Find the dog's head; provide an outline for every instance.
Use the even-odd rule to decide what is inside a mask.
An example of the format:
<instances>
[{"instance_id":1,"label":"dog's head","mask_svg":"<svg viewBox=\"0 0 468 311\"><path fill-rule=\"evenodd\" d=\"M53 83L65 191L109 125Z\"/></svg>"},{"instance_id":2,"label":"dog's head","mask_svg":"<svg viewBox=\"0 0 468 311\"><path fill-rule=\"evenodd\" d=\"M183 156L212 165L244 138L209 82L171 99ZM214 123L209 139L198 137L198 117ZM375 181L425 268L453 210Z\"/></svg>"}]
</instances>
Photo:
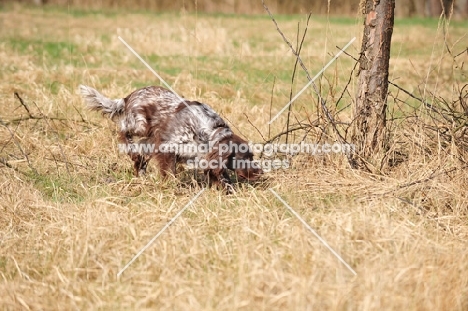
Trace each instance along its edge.
<instances>
[{"instance_id":1,"label":"dog's head","mask_svg":"<svg viewBox=\"0 0 468 311\"><path fill-rule=\"evenodd\" d=\"M264 173L259 162L253 160L253 154L247 141L234 134L232 136L225 139L221 142L220 148L225 148L221 150L226 150L226 146L229 150L225 153L223 158L226 159L226 164L227 168L235 172L237 176L242 179L249 180L256 180Z\"/></svg>"}]
</instances>

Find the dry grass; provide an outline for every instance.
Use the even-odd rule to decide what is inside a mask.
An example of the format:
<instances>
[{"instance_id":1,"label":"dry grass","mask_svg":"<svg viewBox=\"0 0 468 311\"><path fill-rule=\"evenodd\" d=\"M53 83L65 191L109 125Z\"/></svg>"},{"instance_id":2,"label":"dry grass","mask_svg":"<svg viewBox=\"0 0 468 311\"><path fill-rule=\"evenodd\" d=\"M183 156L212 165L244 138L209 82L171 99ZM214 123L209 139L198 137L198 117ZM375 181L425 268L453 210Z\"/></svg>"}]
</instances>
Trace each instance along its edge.
<instances>
[{"instance_id":1,"label":"dry grass","mask_svg":"<svg viewBox=\"0 0 468 311\"><path fill-rule=\"evenodd\" d=\"M120 34L182 95L207 102L224 115L248 140L261 141L260 134L249 124L244 113L267 137L271 92L274 79L273 112L278 111L288 100L293 59L268 19L206 15L87 14L59 11L40 11L17 7L1 13L0 67L2 103L0 135L0 208L0 310L46 309L302 310L468 310L467 191L466 152L457 141L447 142L445 134L428 130L428 126L449 127L447 132L457 134L452 123L434 124L425 108L393 87L390 111L403 119L392 122L393 149L404 155L400 165L383 168L379 175L350 170L345 157L338 155L295 158L291 169L269 173L269 184L358 272L356 278L332 256L267 189L268 185L256 188L244 184L234 196L208 189L117 281L116 274L200 189L195 183L161 183L154 167L147 178L132 178L130 160L118 154L114 124L84 109L76 90L79 83L91 84L111 97L120 97L139 86L158 83L153 75L127 51L117 38ZM432 102L431 92L450 101L458 95L453 86L466 81L466 72L457 68L468 56L458 56L456 65L443 47L441 33L433 23L409 25L405 19L395 29L392 62L392 79L403 87ZM330 22L314 17L301 55L312 73L353 36L360 36L360 21L349 20ZM321 84L332 108L348 79L354 62L343 57L327 72ZM317 118L315 95L309 91L294 104L296 118ZM279 23L288 38L296 38L297 21L305 17L279 17ZM466 36L466 29L454 23L448 42L455 54L465 47L455 41ZM13 121L29 116L13 94L17 91L36 119ZM271 127L272 135L284 131L285 115ZM299 90L307 81L299 72L293 90ZM321 131L316 127L309 134L311 141L317 141ZM327 130L321 141L334 142L333 133ZM350 120L350 107L340 114L340 120ZM352 96L345 95L340 108L352 103ZM350 52L356 56L359 43Z\"/></svg>"}]
</instances>

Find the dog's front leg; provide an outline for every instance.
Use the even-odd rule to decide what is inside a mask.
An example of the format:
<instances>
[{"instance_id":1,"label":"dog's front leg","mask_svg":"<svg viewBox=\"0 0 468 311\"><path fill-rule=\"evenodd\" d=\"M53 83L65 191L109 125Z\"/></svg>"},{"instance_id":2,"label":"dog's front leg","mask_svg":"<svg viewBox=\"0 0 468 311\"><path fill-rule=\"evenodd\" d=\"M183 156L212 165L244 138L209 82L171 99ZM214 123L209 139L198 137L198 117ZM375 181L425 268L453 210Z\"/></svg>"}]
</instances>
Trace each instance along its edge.
<instances>
[{"instance_id":1,"label":"dog's front leg","mask_svg":"<svg viewBox=\"0 0 468 311\"><path fill-rule=\"evenodd\" d=\"M231 180L228 174L225 170L218 171L210 170L206 170L205 173L208 177L209 181L209 185L210 187L215 186L216 188L225 190L227 194L232 194L234 191L233 185Z\"/></svg>"},{"instance_id":2,"label":"dog's front leg","mask_svg":"<svg viewBox=\"0 0 468 311\"><path fill-rule=\"evenodd\" d=\"M146 169L148 164L149 158L147 156L135 153L130 154L131 159L134 161L134 175L137 177L146 175Z\"/></svg>"},{"instance_id":3,"label":"dog's front leg","mask_svg":"<svg viewBox=\"0 0 468 311\"><path fill-rule=\"evenodd\" d=\"M227 193L227 194L231 194L235 192L232 181L231 180L227 171L225 170L223 170L221 176L221 184Z\"/></svg>"},{"instance_id":4,"label":"dog's front leg","mask_svg":"<svg viewBox=\"0 0 468 311\"><path fill-rule=\"evenodd\" d=\"M161 176L163 179L167 179L169 175L175 176L176 172L176 166L177 158L176 154L170 153L161 153L157 155L157 160L159 163L159 168Z\"/></svg>"}]
</instances>

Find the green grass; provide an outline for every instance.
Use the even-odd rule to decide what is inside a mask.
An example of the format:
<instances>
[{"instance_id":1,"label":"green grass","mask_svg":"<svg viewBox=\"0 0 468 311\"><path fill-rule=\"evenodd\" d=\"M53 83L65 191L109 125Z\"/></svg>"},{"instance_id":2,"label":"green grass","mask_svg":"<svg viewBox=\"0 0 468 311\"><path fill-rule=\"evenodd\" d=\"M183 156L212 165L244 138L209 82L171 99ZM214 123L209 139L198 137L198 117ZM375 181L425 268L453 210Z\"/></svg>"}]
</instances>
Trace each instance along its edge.
<instances>
[{"instance_id":1,"label":"green grass","mask_svg":"<svg viewBox=\"0 0 468 311\"><path fill-rule=\"evenodd\" d=\"M410 18L395 18L395 27L399 27L420 26L426 28L433 29L437 29L442 22L437 18L427 17L412 17ZM449 23L449 27L459 28L462 27L466 27L466 21L460 20L451 20Z\"/></svg>"},{"instance_id":2,"label":"green grass","mask_svg":"<svg viewBox=\"0 0 468 311\"><path fill-rule=\"evenodd\" d=\"M39 39L23 38L15 36L13 37L6 38L7 47L9 47L15 53L26 55L34 55L36 59L41 60L50 65L51 65L57 62L65 62L76 66L78 61L78 46L72 42L58 41L50 41Z\"/></svg>"},{"instance_id":3,"label":"green grass","mask_svg":"<svg viewBox=\"0 0 468 311\"><path fill-rule=\"evenodd\" d=\"M43 174L30 172L29 178L33 183L38 190L43 194L45 199L49 200L56 203L79 203L83 201L85 194L81 188L77 187L80 183L76 176L59 176L51 174Z\"/></svg>"},{"instance_id":4,"label":"green grass","mask_svg":"<svg viewBox=\"0 0 468 311\"><path fill-rule=\"evenodd\" d=\"M55 42L35 39L23 38L13 37L15 38L9 38L7 42L9 45L15 52L25 54L35 53L37 55L44 55L44 54L52 60L54 60L62 58L66 55L73 54L77 51L77 46L70 42Z\"/></svg>"}]
</instances>

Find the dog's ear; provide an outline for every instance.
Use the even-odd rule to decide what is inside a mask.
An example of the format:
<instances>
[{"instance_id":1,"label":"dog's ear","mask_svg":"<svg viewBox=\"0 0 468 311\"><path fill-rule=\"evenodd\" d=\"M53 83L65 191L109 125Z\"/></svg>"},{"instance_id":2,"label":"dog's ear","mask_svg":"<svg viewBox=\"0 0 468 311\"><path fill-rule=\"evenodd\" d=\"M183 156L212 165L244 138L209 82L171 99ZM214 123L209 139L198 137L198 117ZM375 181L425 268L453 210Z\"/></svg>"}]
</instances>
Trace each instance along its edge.
<instances>
[{"instance_id":1,"label":"dog's ear","mask_svg":"<svg viewBox=\"0 0 468 311\"><path fill-rule=\"evenodd\" d=\"M213 171L218 173L227 168L230 168L230 164L232 167L232 159L234 155L230 147L229 142L224 139L214 144L210 149L210 151L205 157L208 162L213 161L218 164L217 168L213 169Z\"/></svg>"},{"instance_id":2,"label":"dog's ear","mask_svg":"<svg viewBox=\"0 0 468 311\"><path fill-rule=\"evenodd\" d=\"M209 138L209 143L213 146L217 144L229 144L229 142L234 135L232 131L228 127L220 125L211 133L211 134Z\"/></svg>"}]
</instances>

